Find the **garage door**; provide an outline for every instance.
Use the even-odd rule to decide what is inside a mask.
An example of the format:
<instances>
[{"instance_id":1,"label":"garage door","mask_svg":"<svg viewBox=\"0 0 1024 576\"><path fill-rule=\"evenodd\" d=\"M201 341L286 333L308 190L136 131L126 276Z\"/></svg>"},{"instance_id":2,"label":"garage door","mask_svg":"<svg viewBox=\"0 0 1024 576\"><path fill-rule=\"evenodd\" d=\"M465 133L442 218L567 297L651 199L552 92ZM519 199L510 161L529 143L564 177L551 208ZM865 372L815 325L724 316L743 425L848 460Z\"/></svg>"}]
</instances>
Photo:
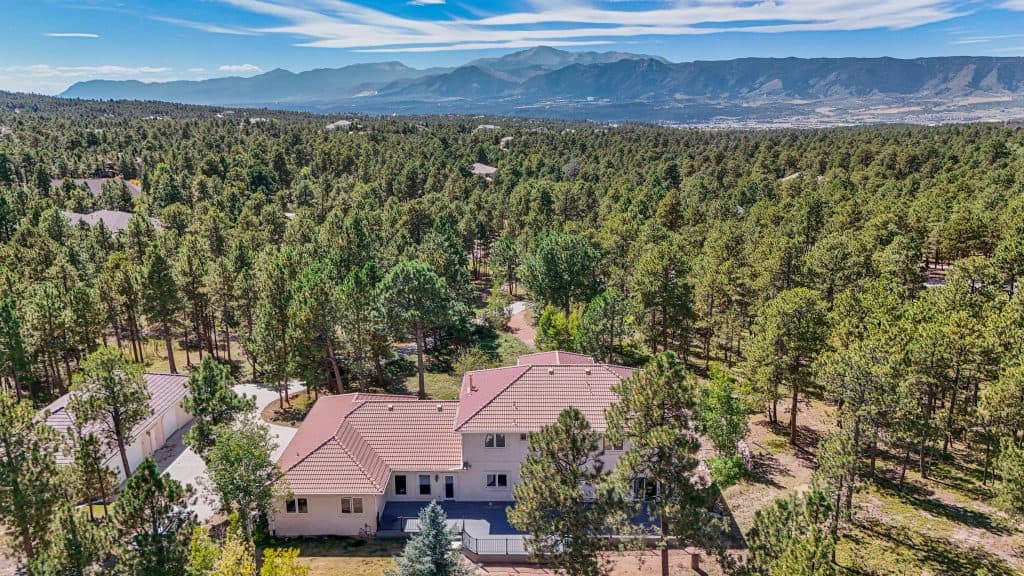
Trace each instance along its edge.
<instances>
[{"instance_id":1,"label":"garage door","mask_svg":"<svg viewBox=\"0 0 1024 576\"><path fill-rule=\"evenodd\" d=\"M165 441L170 438L177 430L178 426L175 411L173 408L166 411L162 417L164 437Z\"/></svg>"}]
</instances>

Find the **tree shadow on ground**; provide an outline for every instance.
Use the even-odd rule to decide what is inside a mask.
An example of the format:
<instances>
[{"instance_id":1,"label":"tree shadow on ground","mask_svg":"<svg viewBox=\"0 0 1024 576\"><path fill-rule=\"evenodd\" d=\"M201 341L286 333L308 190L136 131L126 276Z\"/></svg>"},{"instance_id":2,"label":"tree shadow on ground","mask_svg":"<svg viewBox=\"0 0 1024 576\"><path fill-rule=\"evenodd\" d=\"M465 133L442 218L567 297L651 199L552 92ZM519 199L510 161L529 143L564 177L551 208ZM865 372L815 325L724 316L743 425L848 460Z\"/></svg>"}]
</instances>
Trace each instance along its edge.
<instances>
[{"instance_id":1,"label":"tree shadow on ground","mask_svg":"<svg viewBox=\"0 0 1024 576\"><path fill-rule=\"evenodd\" d=\"M999 524L989 515L979 511L954 504L945 502L933 497L935 491L915 483L905 482L901 491L898 484L886 476L876 476L876 484L880 492L890 497L895 498L919 510L974 528L984 530L994 535L1006 536L1012 533L1006 527Z\"/></svg>"},{"instance_id":2,"label":"tree shadow on ground","mask_svg":"<svg viewBox=\"0 0 1024 576\"><path fill-rule=\"evenodd\" d=\"M948 576L974 576L985 569L990 576L1012 576L1017 573L1001 559L978 547L964 547L944 538L939 538L911 530L904 526L896 526L874 519L863 519L855 522L856 528L873 538L887 543L912 554L918 563L930 567L933 573ZM876 574L862 566L842 566L842 573L859 575ZM863 537L851 532L845 537L857 543L863 543Z\"/></svg>"}]
</instances>

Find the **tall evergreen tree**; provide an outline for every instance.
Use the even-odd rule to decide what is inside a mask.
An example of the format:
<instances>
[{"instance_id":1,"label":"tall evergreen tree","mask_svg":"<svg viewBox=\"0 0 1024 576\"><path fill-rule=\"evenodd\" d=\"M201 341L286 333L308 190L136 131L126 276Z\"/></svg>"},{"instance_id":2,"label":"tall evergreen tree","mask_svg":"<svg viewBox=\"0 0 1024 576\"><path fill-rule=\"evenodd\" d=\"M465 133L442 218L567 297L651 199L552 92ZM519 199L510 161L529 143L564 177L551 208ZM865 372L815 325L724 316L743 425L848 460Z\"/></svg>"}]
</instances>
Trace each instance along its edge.
<instances>
[{"instance_id":1,"label":"tall evergreen tree","mask_svg":"<svg viewBox=\"0 0 1024 576\"><path fill-rule=\"evenodd\" d=\"M158 245L154 243L148 249L145 256L142 273L142 310L150 323L159 325L163 334L170 372L177 374L173 343L173 329L181 309L181 301L171 266Z\"/></svg>"},{"instance_id":2,"label":"tall evergreen tree","mask_svg":"<svg viewBox=\"0 0 1024 576\"><path fill-rule=\"evenodd\" d=\"M411 334L414 338L416 346L418 379L418 394L421 399L426 398L424 374L425 370L423 357L427 333L442 325L448 319L448 288L444 279L436 275L429 266L421 262L407 260L398 264L387 273L381 282L381 295L387 316L397 334Z\"/></svg>"},{"instance_id":3,"label":"tall evergreen tree","mask_svg":"<svg viewBox=\"0 0 1024 576\"><path fill-rule=\"evenodd\" d=\"M561 412L557 420L529 436L529 451L520 469L520 481L513 489L516 504L508 510L508 517L513 526L531 535L526 544L532 556L546 558L557 568L572 576L595 576L607 573L607 567L598 555L608 544L606 537L606 522L612 510L613 498L604 481L607 474L603 469L599 435L577 408L567 408Z\"/></svg>"},{"instance_id":4,"label":"tall evergreen tree","mask_svg":"<svg viewBox=\"0 0 1024 576\"><path fill-rule=\"evenodd\" d=\"M143 377L141 366L130 363L121 350L103 347L83 361L74 392L67 406L78 422L94 424L101 438L119 453L125 477L131 476L131 471L126 448L133 440L133 428L151 415L150 395Z\"/></svg>"},{"instance_id":5,"label":"tall evergreen tree","mask_svg":"<svg viewBox=\"0 0 1024 576\"><path fill-rule=\"evenodd\" d=\"M190 374L188 380L188 394L182 404L182 408L193 417L193 422L184 439L185 443L199 454L204 455L212 448L216 441L216 432L219 426L229 425L240 415L255 409L255 399L237 395L232 388L235 381L231 374L230 367L207 355L200 363L197 369Z\"/></svg>"},{"instance_id":6,"label":"tall evergreen tree","mask_svg":"<svg viewBox=\"0 0 1024 576\"><path fill-rule=\"evenodd\" d=\"M611 474L619 490L631 501L636 496L657 524L663 576L667 576L669 570L668 547L670 537L709 550L717 550L717 539L722 526L707 510L708 486L695 475L698 464L696 454L700 446L694 419L697 397L694 382L673 352L664 352L655 356L644 369L612 386L619 399L607 412L609 439L628 448Z\"/></svg>"},{"instance_id":7,"label":"tall evergreen tree","mask_svg":"<svg viewBox=\"0 0 1024 576\"><path fill-rule=\"evenodd\" d=\"M24 564L30 564L42 549L50 535L50 522L61 500L56 454L59 444L55 431L37 418L29 401L18 401L8 394L0 394L0 488L0 521L10 529L10 534Z\"/></svg>"}]
</instances>

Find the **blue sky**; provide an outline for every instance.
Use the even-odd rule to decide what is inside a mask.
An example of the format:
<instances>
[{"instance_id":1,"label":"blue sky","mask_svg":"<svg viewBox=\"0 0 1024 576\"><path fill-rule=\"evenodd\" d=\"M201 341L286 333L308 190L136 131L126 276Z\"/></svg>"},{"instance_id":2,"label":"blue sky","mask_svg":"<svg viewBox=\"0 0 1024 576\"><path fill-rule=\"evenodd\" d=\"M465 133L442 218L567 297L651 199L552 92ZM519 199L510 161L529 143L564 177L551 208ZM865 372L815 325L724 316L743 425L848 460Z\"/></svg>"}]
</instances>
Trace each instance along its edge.
<instances>
[{"instance_id":1,"label":"blue sky","mask_svg":"<svg viewBox=\"0 0 1024 576\"><path fill-rule=\"evenodd\" d=\"M674 61L733 58L746 56L801 57L877 56L910 57L949 55L1024 56L1024 0L961 1L957 0L529 0L101 0L0 0L0 89L57 93L78 80L97 78L157 81L255 74L279 67L295 71L382 60L398 60L415 67L460 64L474 58L498 55L542 43L570 50L614 50L656 54Z\"/></svg>"}]
</instances>

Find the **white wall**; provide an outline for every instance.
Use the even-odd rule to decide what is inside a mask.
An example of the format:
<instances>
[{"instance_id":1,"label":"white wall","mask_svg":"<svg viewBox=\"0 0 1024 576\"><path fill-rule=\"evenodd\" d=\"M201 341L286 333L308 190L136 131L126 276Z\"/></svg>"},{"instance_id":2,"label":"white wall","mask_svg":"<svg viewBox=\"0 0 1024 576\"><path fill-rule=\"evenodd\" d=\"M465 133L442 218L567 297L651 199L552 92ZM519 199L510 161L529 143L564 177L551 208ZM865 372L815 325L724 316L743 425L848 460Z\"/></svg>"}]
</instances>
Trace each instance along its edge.
<instances>
[{"instance_id":1,"label":"white wall","mask_svg":"<svg viewBox=\"0 0 1024 576\"><path fill-rule=\"evenodd\" d=\"M444 476L449 475L455 476L456 488L456 499L461 499L458 492L460 471L440 472L412 472L396 471L391 474L384 496L387 501L427 501L444 499ZM431 483L431 495L419 495L419 478L420 474L429 475ZM406 476L407 495L399 495L395 494L395 485L394 478L398 475Z\"/></svg>"},{"instance_id":2,"label":"white wall","mask_svg":"<svg viewBox=\"0 0 1024 576\"><path fill-rule=\"evenodd\" d=\"M505 433L506 439L505 448L486 448L484 444L486 435L481 433L466 433L462 435L463 447L463 458L470 468L460 471L457 480L456 500L465 501L512 501L512 488L520 479L520 468L528 453L528 440L521 439L521 433ZM487 488L485 479L489 473L506 473L509 477L509 486L505 489ZM624 451L607 450L602 458L605 470L611 470L622 455Z\"/></svg>"},{"instance_id":3,"label":"white wall","mask_svg":"<svg viewBox=\"0 0 1024 576\"><path fill-rule=\"evenodd\" d=\"M314 536L329 535L358 536L361 529L368 524L370 530L375 532L377 528L378 506L382 503L376 495L305 496L295 493L294 498L307 498L309 512L305 514L285 512L285 500L281 499L274 502L274 511L271 515L269 525L272 534L279 536ZM363 514L350 513L341 514L341 501L342 497L361 497L363 501Z\"/></svg>"}]
</instances>

